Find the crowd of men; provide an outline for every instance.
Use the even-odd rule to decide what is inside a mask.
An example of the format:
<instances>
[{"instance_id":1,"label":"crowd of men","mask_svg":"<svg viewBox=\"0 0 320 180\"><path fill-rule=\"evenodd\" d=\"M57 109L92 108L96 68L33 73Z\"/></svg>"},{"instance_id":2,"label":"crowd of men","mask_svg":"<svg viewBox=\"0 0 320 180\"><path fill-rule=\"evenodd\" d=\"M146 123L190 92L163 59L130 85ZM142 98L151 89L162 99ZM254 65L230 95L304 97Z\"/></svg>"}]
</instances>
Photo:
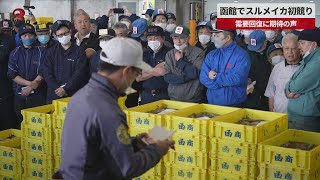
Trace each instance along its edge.
<instances>
[{"instance_id":1,"label":"crowd of men","mask_svg":"<svg viewBox=\"0 0 320 180\"><path fill-rule=\"evenodd\" d=\"M275 112L288 113L290 128L320 132L320 79L318 75L320 67L320 29L304 30L231 30L219 28L216 14L212 14L210 21L199 22L197 28L198 40L195 45L189 44L189 29L182 25L177 25L175 15L161 9L155 10L148 9L142 18L124 8L124 13L112 27L108 27L110 18L114 16L113 8L110 8L105 15L93 20L82 8L76 11L72 22L65 20L59 20L53 23L38 24L33 16L29 16L30 23L26 23L24 19L4 20L0 21L0 104L1 124L0 129L19 128L22 120L21 110L50 103L56 99L73 96L69 104L63 132L62 145L62 160L61 173L67 179L77 179L84 177L95 179L119 179L136 177L155 165L174 143L168 140L154 141L146 134L142 134L133 139L129 138L125 115L117 104L117 98L126 94L131 86L138 91L127 95L126 107L131 107L160 100L168 99L185 102L204 103L243 108L250 108ZM141 138L148 138L151 145L146 147Z\"/></svg>"}]
</instances>

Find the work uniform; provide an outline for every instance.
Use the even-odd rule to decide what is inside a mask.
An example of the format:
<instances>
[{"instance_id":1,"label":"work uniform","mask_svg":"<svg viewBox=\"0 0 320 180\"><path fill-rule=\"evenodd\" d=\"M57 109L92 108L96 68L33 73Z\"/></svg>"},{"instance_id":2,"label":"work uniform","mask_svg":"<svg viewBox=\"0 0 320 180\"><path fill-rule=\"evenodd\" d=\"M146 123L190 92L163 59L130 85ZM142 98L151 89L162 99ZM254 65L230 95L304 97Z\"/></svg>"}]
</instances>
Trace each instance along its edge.
<instances>
[{"instance_id":1,"label":"work uniform","mask_svg":"<svg viewBox=\"0 0 320 180\"><path fill-rule=\"evenodd\" d=\"M171 100L174 100L188 102L194 102L198 103L203 102L203 87L199 80L200 71L204 57L204 52L199 48L188 45L183 51L184 53L183 57L179 61L175 60L175 53L178 51L175 49L173 49L168 52L166 56L165 67L165 73L164 78L167 83L169 83L168 90L168 94Z\"/></svg>"},{"instance_id":2,"label":"work uniform","mask_svg":"<svg viewBox=\"0 0 320 180\"><path fill-rule=\"evenodd\" d=\"M89 33L88 35L84 37L82 41L81 41L77 38L78 34L77 32L74 37L73 42L74 42L79 46L85 50L89 48L93 49L93 50L97 51L101 49L99 45L99 41L100 42L98 38L98 35L97 35L93 33Z\"/></svg>"},{"instance_id":3,"label":"work uniform","mask_svg":"<svg viewBox=\"0 0 320 180\"><path fill-rule=\"evenodd\" d=\"M203 85L208 88L207 93L208 103L218 105L231 106L240 107L242 103L246 100L246 91L248 75L250 67L250 60L248 55L241 47L236 44L236 42L233 42L224 48L220 48L210 52L207 56L202 66L200 76L200 80ZM217 73L215 79L209 79L209 72L212 70Z\"/></svg>"},{"instance_id":4,"label":"work uniform","mask_svg":"<svg viewBox=\"0 0 320 180\"><path fill-rule=\"evenodd\" d=\"M2 130L16 127L15 125L17 124L16 117L14 112L14 108L13 101L14 101L12 87L12 80L7 78L9 56L11 52L15 47L15 43L14 38L0 33L0 82L1 86L0 91L0 125L1 123L0 130Z\"/></svg>"},{"instance_id":5,"label":"work uniform","mask_svg":"<svg viewBox=\"0 0 320 180\"><path fill-rule=\"evenodd\" d=\"M32 46L31 48L26 48L23 46L19 46L12 51L9 58L8 71L8 78L13 79L20 76L26 80L33 81L38 75L42 75L44 59L44 55L45 48ZM15 109L18 119L18 120L22 121L22 116L20 112L23 109L44 105L45 103L46 89L43 83L32 93L28 96L25 97L20 94L24 86L13 82L13 85Z\"/></svg>"},{"instance_id":6,"label":"work uniform","mask_svg":"<svg viewBox=\"0 0 320 180\"><path fill-rule=\"evenodd\" d=\"M288 106L289 128L298 129L309 131L320 132L320 98L319 94L320 90L320 80L319 76L320 62L320 48L313 51L301 61L301 64L299 68L293 75L289 82L286 85L286 91L300 94L300 97L296 98L289 99Z\"/></svg>"},{"instance_id":7,"label":"work uniform","mask_svg":"<svg viewBox=\"0 0 320 180\"><path fill-rule=\"evenodd\" d=\"M126 180L139 176L157 164L163 155L159 148L156 144L149 145L141 149L134 147L134 140L129 136L125 113L120 108L117 101L121 93L118 92L113 84L104 77L98 74L94 73L86 86L85 86L74 95L69 103L64 124L62 135L62 159L60 167L60 171L64 179L73 180Z\"/></svg>"},{"instance_id":8,"label":"work uniform","mask_svg":"<svg viewBox=\"0 0 320 180\"><path fill-rule=\"evenodd\" d=\"M36 46L41 46L46 48L47 49L51 48L52 47L56 44L57 44L57 42L51 39L50 39L47 44L43 45L45 46L41 45L41 43L37 40L35 47Z\"/></svg>"},{"instance_id":9,"label":"work uniform","mask_svg":"<svg viewBox=\"0 0 320 180\"><path fill-rule=\"evenodd\" d=\"M169 99L168 92L168 84L169 83L165 82L163 75L158 77L152 77L144 81L143 82L142 86L143 88L141 96L141 104L144 104L156 101L158 100ZM165 62L165 57L168 51L172 49L165 46L162 46L157 53L154 53L149 47L148 49L144 54L143 60L147 63L153 68L159 64Z\"/></svg>"},{"instance_id":10,"label":"work uniform","mask_svg":"<svg viewBox=\"0 0 320 180\"><path fill-rule=\"evenodd\" d=\"M274 67L271 73L265 93L265 96L269 98L273 98L274 99L274 103L273 104L274 108L273 111L276 112L287 113L288 101L284 91L286 83L290 80L292 76L299 67L300 63L299 64L291 65L286 62L287 61L283 61L274 66Z\"/></svg>"},{"instance_id":11,"label":"work uniform","mask_svg":"<svg viewBox=\"0 0 320 180\"><path fill-rule=\"evenodd\" d=\"M197 47L203 50L205 53L204 57L208 56L207 55L207 54L216 49L216 48L213 42L210 41L207 45L207 47L205 48L202 46L200 41L199 41L194 45Z\"/></svg>"},{"instance_id":12,"label":"work uniform","mask_svg":"<svg viewBox=\"0 0 320 180\"><path fill-rule=\"evenodd\" d=\"M56 95L55 90L61 86L66 92L68 96L71 96L78 90L86 84L89 78L88 66L88 62L86 57L84 51L74 43L66 50L62 47L60 43L58 43L48 50L46 57L44 68L44 77L47 83L48 88L47 93L47 103L51 103L55 99L60 98Z\"/></svg>"}]
</instances>

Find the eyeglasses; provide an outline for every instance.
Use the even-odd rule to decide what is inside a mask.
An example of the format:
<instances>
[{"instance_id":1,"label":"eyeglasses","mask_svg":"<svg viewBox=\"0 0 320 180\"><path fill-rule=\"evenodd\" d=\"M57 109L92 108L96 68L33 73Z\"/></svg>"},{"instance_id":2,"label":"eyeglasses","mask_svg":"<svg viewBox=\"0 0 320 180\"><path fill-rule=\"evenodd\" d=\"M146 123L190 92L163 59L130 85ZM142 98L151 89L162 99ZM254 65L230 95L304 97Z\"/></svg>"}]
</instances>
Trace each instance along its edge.
<instances>
[{"instance_id":1,"label":"eyeglasses","mask_svg":"<svg viewBox=\"0 0 320 180\"><path fill-rule=\"evenodd\" d=\"M66 36L70 34L70 31L68 31L62 34L57 35L55 36L59 38L65 36Z\"/></svg>"}]
</instances>

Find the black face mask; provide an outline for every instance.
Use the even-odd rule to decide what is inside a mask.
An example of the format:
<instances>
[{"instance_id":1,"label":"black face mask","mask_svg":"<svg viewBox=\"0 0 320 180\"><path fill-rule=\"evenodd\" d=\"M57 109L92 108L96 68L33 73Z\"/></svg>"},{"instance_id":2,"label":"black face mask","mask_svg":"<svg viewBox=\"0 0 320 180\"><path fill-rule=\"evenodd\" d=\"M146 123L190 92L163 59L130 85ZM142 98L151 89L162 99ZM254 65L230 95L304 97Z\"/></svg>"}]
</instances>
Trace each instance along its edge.
<instances>
[{"instance_id":1,"label":"black face mask","mask_svg":"<svg viewBox=\"0 0 320 180\"><path fill-rule=\"evenodd\" d=\"M24 20L17 19L15 22L15 26L18 28L24 24L25 23Z\"/></svg>"}]
</instances>

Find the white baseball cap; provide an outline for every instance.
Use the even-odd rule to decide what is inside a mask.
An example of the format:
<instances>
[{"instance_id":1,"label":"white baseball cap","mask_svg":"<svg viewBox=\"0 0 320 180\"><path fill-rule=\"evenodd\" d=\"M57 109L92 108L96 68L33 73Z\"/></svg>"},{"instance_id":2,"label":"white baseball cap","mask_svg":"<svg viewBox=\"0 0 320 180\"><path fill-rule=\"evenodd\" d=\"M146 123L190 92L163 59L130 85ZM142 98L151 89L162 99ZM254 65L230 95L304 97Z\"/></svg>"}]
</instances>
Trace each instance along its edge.
<instances>
[{"instance_id":1,"label":"white baseball cap","mask_svg":"<svg viewBox=\"0 0 320 180\"><path fill-rule=\"evenodd\" d=\"M131 66L147 71L151 71L152 67L148 64L143 61L143 50L141 44L135 40L130 38L120 37L116 37L110 40L101 47L102 49L100 56L100 59L103 61L116 66Z\"/></svg>"}]
</instances>

